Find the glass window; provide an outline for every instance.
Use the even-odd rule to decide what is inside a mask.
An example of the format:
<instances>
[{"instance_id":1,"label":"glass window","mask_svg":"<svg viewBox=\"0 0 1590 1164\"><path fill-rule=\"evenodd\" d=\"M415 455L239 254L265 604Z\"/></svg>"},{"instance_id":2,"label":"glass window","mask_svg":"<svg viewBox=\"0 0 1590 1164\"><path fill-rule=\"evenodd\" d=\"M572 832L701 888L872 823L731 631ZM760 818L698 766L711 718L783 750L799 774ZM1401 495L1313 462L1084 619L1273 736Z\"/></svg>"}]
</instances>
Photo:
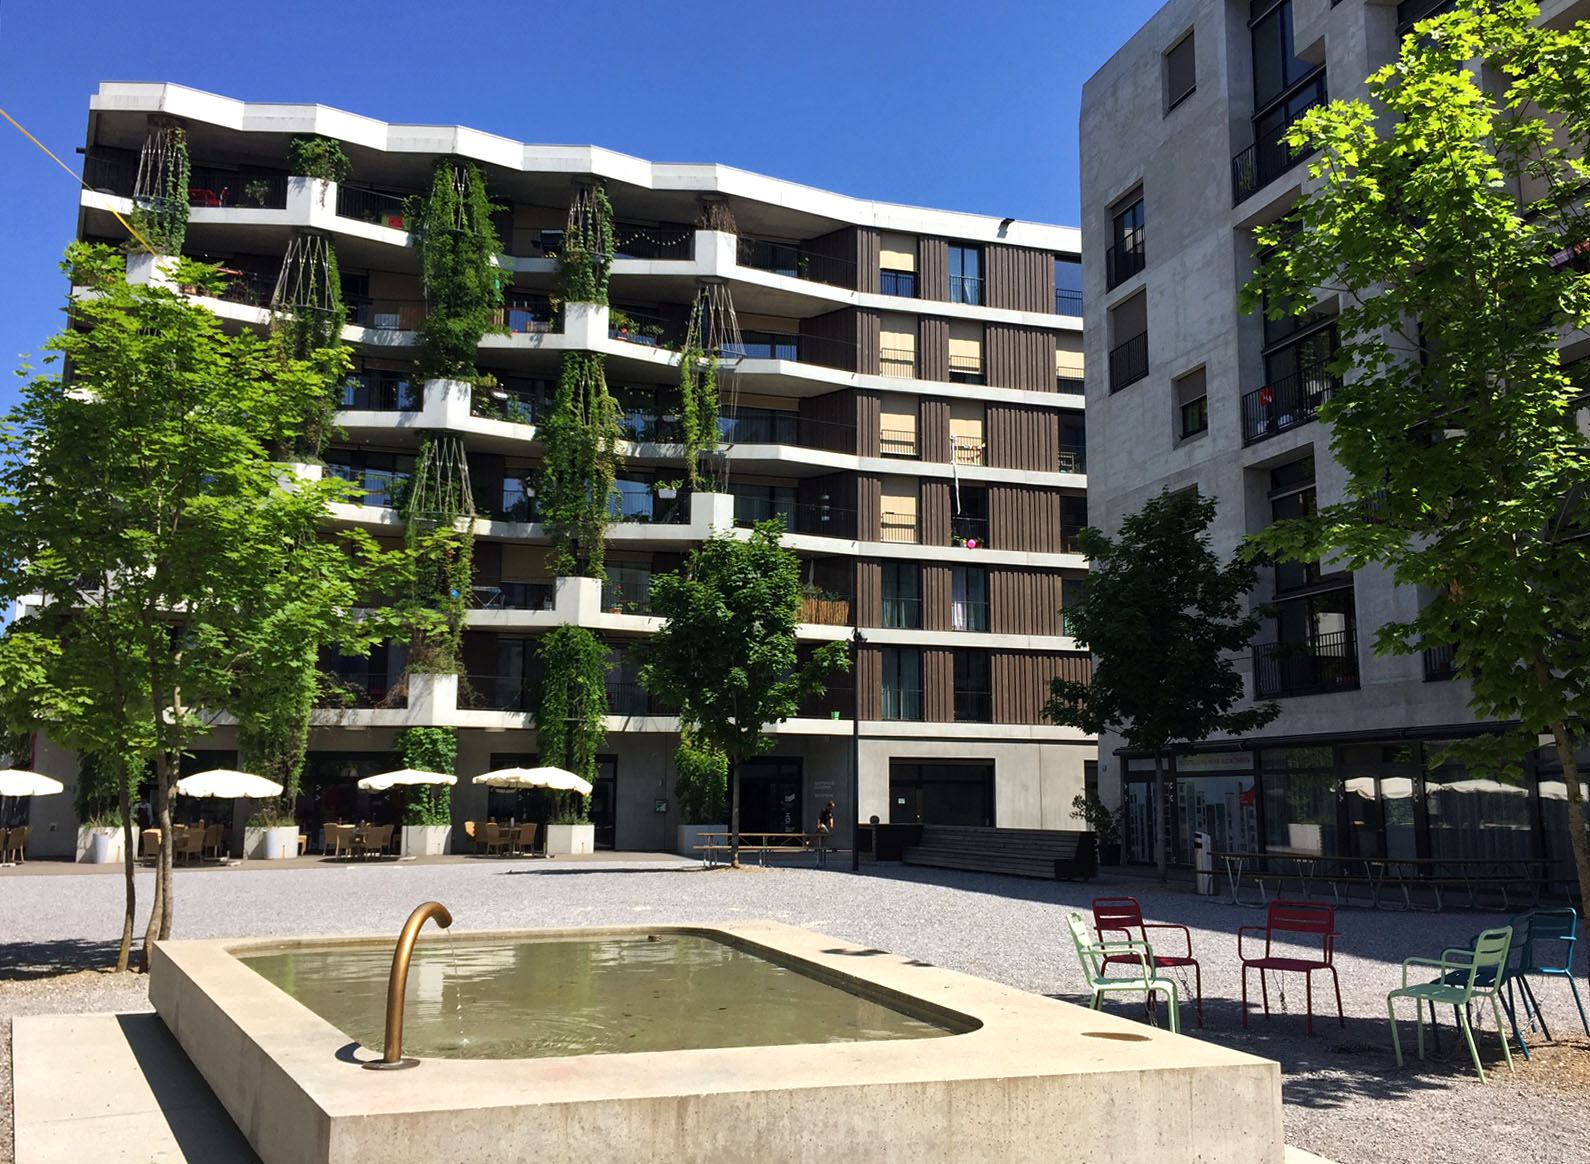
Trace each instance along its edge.
<instances>
[{"instance_id":1,"label":"glass window","mask_svg":"<svg viewBox=\"0 0 1590 1164\"><path fill-rule=\"evenodd\" d=\"M983 302L983 284L981 270L982 248L977 246L952 244L948 249L950 302L978 305Z\"/></svg>"},{"instance_id":2,"label":"glass window","mask_svg":"<svg viewBox=\"0 0 1590 1164\"><path fill-rule=\"evenodd\" d=\"M1109 248L1107 254L1107 286L1113 288L1142 269L1145 264L1144 243L1145 227L1143 198L1140 192L1113 214Z\"/></svg>"},{"instance_id":3,"label":"glass window","mask_svg":"<svg viewBox=\"0 0 1590 1164\"><path fill-rule=\"evenodd\" d=\"M925 763L890 761L890 823L911 823L992 827L994 823L994 766L993 762Z\"/></svg>"},{"instance_id":4,"label":"glass window","mask_svg":"<svg viewBox=\"0 0 1590 1164\"><path fill-rule=\"evenodd\" d=\"M1061 584L1062 610L1062 634L1070 636L1075 633L1068 611L1081 601L1086 584L1086 578L1063 578Z\"/></svg>"},{"instance_id":5,"label":"glass window","mask_svg":"<svg viewBox=\"0 0 1590 1164\"><path fill-rule=\"evenodd\" d=\"M1313 458L1309 456L1271 470L1269 495L1272 522L1312 516L1316 509L1315 469ZM1277 561L1274 568L1274 588L1279 593L1313 584L1320 577L1318 562Z\"/></svg>"},{"instance_id":6,"label":"glass window","mask_svg":"<svg viewBox=\"0 0 1590 1164\"><path fill-rule=\"evenodd\" d=\"M922 720L922 689L920 649L913 647L885 647L882 652L882 709L884 720Z\"/></svg>"},{"instance_id":7,"label":"glass window","mask_svg":"<svg viewBox=\"0 0 1590 1164\"><path fill-rule=\"evenodd\" d=\"M1426 775L1424 785L1431 857L1474 858L1530 857L1536 855L1529 793L1521 778L1501 779L1494 775L1481 776L1460 763L1448 761ZM1550 826L1548 776L1541 774L1542 811ZM1559 771L1555 785L1558 794L1566 797ZM1441 745L1431 745L1438 752Z\"/></svg>"},{"instance_id":8,"label":"glass window","mask_svg":"<svg viewBox=\"0 0 1590 1164\"><path fill-rule=\"evenodd\" d=\"M952 544L974 548L988 546L988 491L986 487L961 484L954 489L952 496L954 511L951 520L951 535Z\"/></svg>"},{"instance_id":9,"label":"glass window","mask_svg":"<svg viewBox=\"0 0 1590 1164\"><path fill-rule=\"evenodd\" d=\"M1265 839L1267 851L1315 855L1339 855L1337 796L1338 783L1330 747L1319 748L1269 749L1261 753Z\"/></svg>"},{"instance_id":10,"label":"glass window","mask_svg":"<svg viewBox=\"0 0 1590 1164\"><path fill-rule=\"evenodd\" d=\"M952 600L951 625L956 631L985 632L989 629L989 610L987 594L987 569L975 566L954 566L952 570Z\"/></svg>"},{"instance_id":11,"label":"glass window","mask_svg":"<svg viewBox=\"0 0 1590 1164\"><path fill-rule=\"evenodd\" d=\"M1177 408L1177 431L1180 440L1208 431L1207 391L1205 370L1201 368L1176 380L1173 384Z\"/></svg>"},{"instance_id":12,"label":"glass window","mask_svg":"<svg viewBox=\"0 0 1590 1164\"><path fill-rule=\"evenodd\" d=\"M1165 54L1165 72L1167 103L1167 112L1193 93L1196 86L1195 43L1194 33L1190 32Z\"/></svg>"},{"instance_id":13,"label":"glass window","mask_svg":"<svg viewBox=\"0 0 1590 1164\"><path fill-rule=\"evenodd\" d=\"M991 657L988 651L960 649L953 652L954 706L954 718L956 722L992 722L991 677Z\"/></svg>"},{"instance_id":14,"label":"glass window","mask_svg":"<svg viewBox=\"0 0 1590 1164\"><path fill-rule=\"evenodd\" d=\"M796 488L789 486L761 485L730 482L728 490L734 497L734 518L737 526L750 526L777 517L783 517L787 529L794 530L796 511Z\"/></svg>"},{"instance_id":15,"label":"glass window","mask_svg":"<svg viewBox=\"0 0 1590 1164\"><path fill-rule=\"evenodd\" d=\"M882 565L883 627L917 629L922 626L921 612L920 567L917 563L890 563Z\"/></svg>"},{"instance_id":16,"label":"glass window","mask_svg":"<svg viewBox=\"0 0 1590 1164\"><path fill-rule=\"evenodd\" d=\"M1054 260L1055 314L1081 316L1083 307L1082 266L1080 258L1066 256L1056 256Z\"/></svg>"},{"instance_id":17,"label":"glass window","mask_svg":"<svg viewBox=\"0 0 1590 1164\"><path fill-rule=\"evenodd\" d=\"M1293 55L1293 29L1292 0L1279 0L1250 23L1252 47L1255 109L1262 109L1307 75L1315 67Z\"/></svg>"}]
</instances>

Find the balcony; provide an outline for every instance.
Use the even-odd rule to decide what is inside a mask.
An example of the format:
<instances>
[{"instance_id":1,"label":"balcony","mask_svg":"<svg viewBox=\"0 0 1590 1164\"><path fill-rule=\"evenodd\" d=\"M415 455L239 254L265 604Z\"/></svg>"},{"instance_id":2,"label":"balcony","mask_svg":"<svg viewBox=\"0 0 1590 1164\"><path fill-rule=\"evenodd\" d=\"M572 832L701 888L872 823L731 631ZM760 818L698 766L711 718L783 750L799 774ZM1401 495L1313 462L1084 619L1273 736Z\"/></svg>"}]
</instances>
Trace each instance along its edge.
<instances>
[{"instance_id":1,"label":"balcony","mask_svg":"<svg viewBox=\"0 0 1590 1164\"><path fill-rule=\"evenodd\" d=\"M486 387L476 384L471 391L470 412L471 416L522 424L534 424L538 399L535 394L499 385Z\"/></svg>"},{"instance_id":2,"label":"balcony","mask_svg":"<svg viewBox=\"0 0 1590 1164\"><path fill-rule=\"evenodd\" d=\"M1146 331L1124 341L1109 353L1109 376L1111 393L1116 392L1148 375L1148 342Z\"/></svg>"},{"instance_id":3,"label":"balcony","mask_svg":"<svg viewBox=\"0 0 1590 1164\"><path fill-rule=\"evenodd\" d=\"M196 165L190 169L188 204L194 207L284 209L287 203L287 174L280 173L222 170Z\"/></svg>"},{"instance_id":4,"label":"balcony","mask_svg":"<svg viewBox=\"0 0 1590 1164\"><path fill-rule=\"evenodd\" d=\"M981 305L984 300L984 281L981 277L962 275L951 275L949 279L949 302L971 305Z\"/></svg>"},{"instance_id":5,"label":"balcony","mask_svg":"<svg viewBox=\"0 0 1590 1164\"><path fill-rule=\"evenodd\" d=\"M1059 451L1059 472L1084 474L1087 470L1086 446L1062 442Z\"/></svg>"},{"instance_id":6,"label":"balcony","mask_svg":"<svg viewBox=\"0 0 1590 1164\"><path fill-rule=\"evenodd\" d=\"M1357 689L1359 681L1355 638L1346 631L1317 635L1312 641L1256 644L1254 650L1255 691L1258 698L1274 698L1318 694Z\"/></svg>"},{"instance_id":7,"label":"balcony","mask_svg":"<svg viewBox=\"0 0 1590 1164\"><path fill-rule=\"evenodd\" d=\"M600 602L601 609L613 614L648 615L652 612L651 597L651 573L645 570L609 568L609 578L604 580L601 587Z\"/></svg>"},{"instance_id":8,"label":"balcony","mask_svg":"<svg viewBox=\"0 0 1590 1164\"><path fill-rule=\"evenodd\" d=\"M1083 316L1083 297L1081 291L1076 291L1056 289L1054 301L1056 315L1079 317Z\"/></svg>"},{"instance_id":9,"label":"balcony","mask_svg":"<svg viewBox=\"0 0 1590 1164\"><path fill-rule=\"evenodd\" d=\"M914 428L904 429L885 428L880 430L880 452L882 456L914 459L919 457L917 434Z\"/></svg>"},{"instance_id":10,"label":"balcony","mask_svg":"<svg viewBox=\"0 0 1590 1164\"><path fill-rule=\"evenodd\" d=\"M917 517L915 513L909 513L887 510L880 512L880 540L884 542L899 543L915 543L919 541Z\"/></svg>"},{"instance_id":11,"label":"balcony","mask_svg":"<svg viewBox=\"0 0 1590 1164\"><path fill-rule=\"evenodd\" d=\"M423 301L415 300L374 299L350 296L345 303L349 324L378 331L417 331L429 313L429 306Z\"/></svg>"},{"instance_id":12,"label":"balcony","mask_svg":"<svg viewBox=\"0 0 1590 1164\"><path fill-rule=\"evenodd\" d=\"M223 265L219 270L228 277L227 285L215 296L221 300L256 307L269 306L273 298L277 280L274 275L268 275L263 272L231 269Z\"/></svg>"},{"instance_id":13,"label":"balcony","mask_svg":"<svg viewBox=\"0 0 1590 1164\"><path fill-rule=\"evenodd\" d=\"M1112 290L1131 277L1144 269L1146 262L1142 235L1140 230L1123 242L1107 248L1107 287Z\"/></svg>"},{"instance_id":14,"label":"balcony","mask_svg":"<svg viewBox=\"0 0 1590 1164\"><path fill-rule=\"evenodd\" d=\"M808 252L799 244L741 236L737 245L737 263L741 266L795 278L846 288L855 288L855 264L851 260Z\"/></svg>"},{"instance_id":15,"label":"balcony","mask_svg":"<svg viewBox=\"0 0 1590 1164\"><path fill-rule=\"evenodd\" d=\"M467 677L468 693L460 686L459 705L492 710L526 713L533 711L531 678L526 675L471 674Z\"/></svg>"},{"instance_id":16,"label":"balcony","mask_svg":"<svg viewBox=\"0 0 1590 1164\"><path fill-rule=\"evenodd\" d=\"M959 355L951 353L948 358L948 367L949 377L952 382L971 384L982 384L985 380L981 356Z\"/></svg>"},{"instance_id":17,"label":"balcony","mask_svg":"<svg viewBox=\"0 0 1590 1164\"><path fill-rule=\"evenodd\" d=\"M992 698L990 690L957 688L953 694L954 722L990 723L993 719L992 706Z\"/></svg>"},{"instance_id":18,"label":"balcony","mask_svg":"<svg viewBox=\"0 0 1590 1164\"><path fill-rule=\"evenodd\" d=\"M1437 682L1453 680L1456 676L1455 663L1455 644L1447 644L1423 649L1423 677L1425 682Z\"/></svg>"},{"instance_id":19,"label":"balcony","mask_svg":"<svg viewBox=\"0 0 1590 1164\"><path fill-rule=\"evenodd\" d=\"M326 469L331 476L349 482L357 490L351 503L380 508L398 508L407 494L411 473L405 470L377 469L328 462Z\"/></svg>"},{"instance_id":20,"label":"balcony","mask_svg":"<svg viewBox=\"0 0 1590 1164\"><path fill-rule=\"evenodd\" d=\"M990 625L990 608L986 601L957 600L952 602L951 611L951 629L957 631L980 633L988 632Z\"/></svg>"},{"instance_id":21,"label":"balcony","mask_svg":"<svg viewBox=\"0 0 1590 1164\"><path fill-rule=\"evenodd\" d=\"M342 385L342 394L338 404L338 409L365 411L419 411L422 407L422 389L420 383L396 372L364 372L350 374Z\"/></svg>"},{"instance_id":22,"label":"balcony","mask_svg":"<svg viewBox=\"0 0 1590 1164\"><path fill-rule=\"evenodd\" d=\"M923 718L921 689L909 689L886 686L882 689L882 716L883 720L906 721L919 721Z\"/></svg>"},{"instance_id":23,"label":"balcony","mask_svg":"<svg viewBox=\"0 0 1590 1164\"><path fill-rule=\"evenodd\" d=\"M615 258L622 259L688 261L693 258L695 233L693 229L638 225L621 223L614 226Z\"/></svg>"},{"instance_id":24,"label":"balcony","mask_svg":"<svg viewBox=\"0 0 1590 1164\"><path fill-rule=\"evenodd\" d=\"M609 319L609 337L615 339L644 346L671 348L677 346L678 339L670 335L671 328L661 316L630 310L612 309Z\"/></svg>"},{"instance_id":25,"label":"balcony","mask_svg":"<svg viewBox=\"0 0 1590 1164\"><path fill-rule=\"evenodd\" d=\"M786 411L745 409L733 416L719 416L719 441L724 444L781 444L801 447L854 453L856 448L855 425L814 420Z\"/></svg>"},{"instance_id":26,"label":"balcony","mask_svg":"<svg viewBox=\"0 0 1590 1164\"><path fill-rule=\"evenodd\" d=\"M1284 107L1285 121L1275 133L1273 140L1262 138L1235 155L1232 161L1233 205L1238 205L1301 162L1312 153L1311 149L1295 150L1283 140L1289 129L1309 110L1327 102L1326 78L1322 69L1314 78L1286 100Z\"/></svg>"},{"instance_id":27,"label":"balcony","mask_svg":"<svg viewBox=\"0 0 1590 1164\"><path fill-rule=\"evenodd\" d=\"M407 230L406 197L340 183L338 187L336 212L338 216L400 230Z\"/></svg>"},{"instance_id":28,"label":"balcony","mask_svg":"<svg viewBox=\"0 0 1590 1164\"><path fill-rule=\"evenodd\" d=\"M852 626L852 603L850 597L821 593L803 595L798 621L803 623L834 626Z\"/></svg>"},{"instance_id":29,"label":"balcony","mask_svg":"<svg viewBox=\"0 0 1590 1164\"><path fill-rule=\"evenodd\" d=\"M915 272L883 269L880 273L880 294L908 298L917 298L917 284Z\"/></svg>"},{"instance_id":30,"label":"balcony","mask_svg":"<svg viewBox=\"0 0 1590 1164\"><path fill-rule=\"evenodd\" d=\"M1056 375L1056 390L1058 394L1066 395L1085 396L1085 382L1084 378Z\"/></svg>"},{"instance_id":31,"label":"balcony","mask_svg":"<svg viewBox=\"0 0 1590 1164\"><path fill-rule=\"evenodd\" d=\"M988 462L986 441L980 438L952 435L950 438L952 463L963 466L985 466Z\"/></svg>"},{"instance_id":32,"label":"balcony","mask_svg":"<svg viewBox=\"0 0 1590 1164\"><path fill-rule=\"evenodd\" d=\"M915 352L913 348L881 347L880 352L880 374L886 376L909 378L916 378L916 365Z\"/></svg>"},{"instance_id":33,"label":"balcony","mask_svg":"<svg viewBox=\"0 0 1590 1164\"><path fill-rule=\"evenodd\" d=\"M1338 379L1323 372L1312 372L1285 377L1244 395L1241 404L1244 445L1250 445L1314 420L1320 405L1341 385Z\"/></svg>"},{"instance_id":34,"label":"balcony","mask_svg":"<svg viewBox=\"0 0 1590 1164\"><path fill-rule=\"evenodd\" d=\"M969 549L983 549L989 547L988 524L987 518L964 515L954 515L951 519L951 545Z\"/></svg>"},{"instance_id":35,"label":"balcony","mask_svg":"<svg viewBox=\"0 0 1590 1164\"><path fill-rule=\"evenodd\" d=\"M502 580L496 582L475 584L472 588L473 606L477 609L498 610L549 611L554 609L555 586L552 582L513 581Z\"/></svg>"},{"instance_id":36,"label":"balcony","mask_svg":"<svg viewBox=\"0 0 1590 1164\"><path fill-rule=\"evenodd\" d=\"M605 688L609 715L635 717L662 714L668 714L646 689L635 683L608 683Z\"/></svg>"},{"instance_id":37,"label":"balcony","mask_svg":"<svg viewBox=\"0 0 1590 1164\"><path fill-rule=\"evenodd\" d=\"M559 330L559 317L549 300L529 297L510 297L504 305L493 312L493 326L513 334L550 334Z\"/></svg>"}]
</instances>

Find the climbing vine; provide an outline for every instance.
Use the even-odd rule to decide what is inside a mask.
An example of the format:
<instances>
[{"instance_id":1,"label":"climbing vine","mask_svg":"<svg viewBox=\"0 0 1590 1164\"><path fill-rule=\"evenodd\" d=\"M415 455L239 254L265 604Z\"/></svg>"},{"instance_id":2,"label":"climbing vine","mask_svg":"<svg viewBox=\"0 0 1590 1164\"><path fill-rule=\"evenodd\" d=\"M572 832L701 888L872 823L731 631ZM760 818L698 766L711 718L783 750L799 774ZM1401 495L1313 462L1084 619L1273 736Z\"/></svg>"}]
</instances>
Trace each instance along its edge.
<instances>
[{"instance_id":1,"label":"climbing vine","mask_svg":"<svg viewBox=\"0 0 1590 1164\"><path fill-rule=\"evenodd\" d=\"M428 312L420 328L420 370L424 377L474 380L476 352L480 339L490 331L499 330L504 288L509 275L496 263L501 244L491 222L492 213L501 208L490 202L479 167L469 162L445 158L436 161L429 196L410 198L406 210L418 250Z\"/></svg>"},{"instance_id":2,"label":"climbing vine","mask_svg":"<svg viewBox=\"0 0 1590 1164\"><path fill-rule=\"evenodd\" d=\"M338 183L344 182L351 172L351 164L340 142L331 138L310 135L293 137L288 145L289 170L294 175Z\"/></svg>"},{"instance_id":3,"label":"climbing vine","mask_svg":"<svg viewBox=\"0 0 1590 1164\"><path fill-rule=\"evenodd\" d=\"M598 354L571 351L564 354L562 370L551 409L540 431L545 445L538 495L540 510L552 548L549 564L554 575L605 578L605 531L611 519L610 503L619 462L617 444L621 433L619 408L607 388L602 357Z\"/></svg>"},{"instance_id":4,"label":"climbing vine","mask_svg":"<svg viewBox=\"0 0 1590 1164\"><path fill-rule=\"evenodd\" d=\"M676 773L675 792L682 820L688 823L705 823L723 819L728 789L729 763L727 755L707 742L685 731L681 736L676 755Z\"/></svg>"},{"instance_id":5,"label":"climbing vine","mask_svg":"<svg viewBox=\"0 0 1590 1164\"><path fill-rule=\"evenodd\" d=\"M410 639L407 670L413 674L456 674L462 670L462 640L466 616L472 594L472 573L475 513L463 451L457 437L433 434L423 438L410 491L404 506L406 544L413 564L413 592L409 612Z\"/></svg>"},{"instance_id":6,"label":"climbing vine","mask_svg":"<svg viewBox=\"0 0 1590 1164\"><path fill-rule=\"evenodd\" d=\"M312 361L325 367L327 391L316 397L301 420L293 445L301 458L318 458L330 437L337 395L349 362L342 342L342 327L346 320L337 255L330 239L322 234L302 233L289 243L271 302L271 334L283 359Z\"/></svg>"},{"instance_id":7,"label":"climbing vine","mask_svg":"<svg viewBox=\"0 0 1590 1164\"><path fill-rule=\"evenodd\" d=\"M395 744L406 768L455 775L458 748L457 731L452 727L417 726L406 730L396 738ZM433 826L451 824L451 797L449 785L419 785L408 788L403 815L403 824Z\"/></svg>"},{"instance_id":8,"label":"climbing vine","mask_svg":"<svg viewBox=\"0 0 1590 1164\"><path fill-rule=\"evenodd\" d=\"M703 350L700 338L692 328L680 355L680 393L682 405L681 420L688 483L693 489L700 484L702 456L716 448L718 439L719 399L717 353Z\"/></svg>"},{"instance_id":9,"label":"climbing vine","mask_svg":"<svg viewBox=\"0 0 1590 1164\"><path fill-rule=\"evenodd\" d=\"M565 302L604 304L608 303L608 283L615 248L612 207L601 184L579 187L571 204L560 257L562 292Z\"/></svg>"},{"instance_id":10,"label":"climbing vine","mask_svg":"<svg viewBox=\"0 0 1590 1164\"><path fill-rule=\"evenodd\" d=\"M567 623L544 635L538 648L542 674L535 718L541 764L565 769L595 782L597 753L606 738L605 721L607 706L605 677L610 667L608 650L591 630ZM580 823L589 819L586 797L573 797L573 803L560 797L558 814Z\"/></svg>"},{"instance_id":11,"label":"climbing vine","mask_svg":"<svg viewBox=\"0 0 1590 1164\"><path fill-rule=\"evenodd\" d=\"M185 132L175 125L151 125L142 148L134 187L132 225L160 255L181 254L189 217L189 192L191 169Z\"/></svg>"}]
</instances>

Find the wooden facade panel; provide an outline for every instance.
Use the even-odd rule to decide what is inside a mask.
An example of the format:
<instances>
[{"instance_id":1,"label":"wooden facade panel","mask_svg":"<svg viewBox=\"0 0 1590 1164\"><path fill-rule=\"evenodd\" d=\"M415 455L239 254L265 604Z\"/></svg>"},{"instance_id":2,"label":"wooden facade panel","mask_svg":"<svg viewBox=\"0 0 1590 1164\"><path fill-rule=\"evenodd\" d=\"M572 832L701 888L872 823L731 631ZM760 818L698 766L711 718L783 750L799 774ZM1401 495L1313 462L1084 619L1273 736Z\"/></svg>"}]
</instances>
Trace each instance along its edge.
<instances>
[{"instance_id":1,"label":"wooden facade panel","mask_svg":"<svg viewBox=\"0 0 1590 1164\"><path fill-rule=\"evenodd\" d=\"M856 395L854 414L856 427L856 451L858 455L876 457L881 455L881 410L879 393L864 390Z\"/></svg>"},{"instance_id":2,"label":"wooden facade panel","mask_svg":"<svg viewBox=\"0 0 1590 1164\"><path fill-rule=\"evenodd\" d=\"M949 300L948 243L946 239L923 236L918 239L918 295L921 299L945 302Z\"/></svg>"},{"instance_id":3,"label":"wooden facade panel","mask_svg":"<svg viewBox=\"0 0 1590 1164\"><path fill-rule=\"evenodd\" d=\"M952 578L951 566L939 563L925 563L921 568L922 624L924 630L945 631L951 630Z\"/></svg>"},{"instance_id":4,"label":"wooden facade panel","mask_svg":"<svg viewBox=\"0 0 1590 1164\"><path fill-rule=\"evenodd\" d=\"M950 403L947 399L923 396L918 403L918 427L917 446L919 459L928 462L947 463L951 459L950 430Z\"/></svg>"},{"instance_id":5,"label":"wooden facade panel","mask_svg":"<svg viewBox=\"0 0 1590 1164\"><path fill-rule=\"evenodd\" d=\"M992 547L1004 550L1050 553L1060 552L1060 492L1030 487L994 486L989 489L989 539Z\"/></svg>"},{"instance_id":6,"label":"wooden facade panel","mask_svg":"<svg viewBox=\"0 0 1590 1164\"><path fill-rule=\"evenodd\" d=\"M854 678L860 719L878 721L882 716L882 649L864 646L858 651L854 673Z\"/></svg>"},{"instance_id":7,"label":"wooden facade panel","mask_svg":"<svg viewBox=\"0 0 1590 1164\"><path fill-rule=\"evenodd\" d=\"M994 652L991 661L992 698L994 722L1008 724L1043 724L1042 710L1048 699L1051 681L1058 677L1086 683L1091 680L1091 657L1082 653Z\"/></svg>"},{"instance_id":8,"label":"wooden facade panel","mask_svg":"<svg viewBox=\"0 0 1590 1164\"><path fill-rule=\"evenodd\" d=\"M1057 472L1059 467L1059 418L1055 412L1045 409L991 403L987 406L986 421L988 458L990 467L1028 471Z\"/></svg>"},{"instance_id":9,"label":"wooden facade panel","mask_svg":"<svg viewBox=\"0 0 1590 1164\"><path fill-rule=\"evenodd\" d=\"M881 563L876 560L862 560L855 563L855 616L859 626L880 626L882 622Z\"/></svg>"},{"instance_id":10,"label":"wooden facade panel","mask_svg":"<svg viewBox=\"0 0 1590 1164\"><path fill-rule=\"evenodd\" d=\"M799 326L801 362L857 372L858 328L860 314L857 310L848 308L801 320Z\"/></svg>"},{"instance_id":11,"label":"wooden facade panel","mask_svg":"<svg viewBox=\"0 0 1590 1164\"><path fill-rule=\"evenodd\" d=\"M986 302L989 307L1048 314L1054 311L1054 257L1050 252L1000 245L989 245L984 247Z\"/></svg>"},{"instance_id":12,"label":"wooden facade panel","mask_svg":"<svg viewBox=\"0 0 1590 1164\"><path fill-rule=\"evenodd\" d=\"M948 360L949 336L949 320L931 317L921 317L919 324L917 359L917 378L924 380L945 382L949 380Z\"/></svg>"},{"instance_id":13,"label":"wooden facade panel","mask_svg":"<svg viewBox=\"0 0 1590 1164\"><path fill-rule=\"evenodd\" d=\"M857 536L857 482L852 474L838 473L815 478L802 479L797 486L797 502L802 508L797 517L796 527L800 532L851 539Z\"/></svg>"},{"instance_id":14,"label":"wooden facade panel","mask_svg":"<svg viewBox=\"0 0 1590 1164\"><path fill-rule=\"evenodd\" d=\"M988 579L991 631L998 634L1057 635L1061 633L1061 593L1062 579L1059 574L1032 570L994 568L989 571Z\"/></svg>"},{"instance_id":15,"label":"wooden facade panel","mask_svg":"<svg viewBox=\"0 0 1590 1164\"><path fill-rule=\"evenodd\" d=\"M801 249L808 258L808 274L813 280L850 289L876 292L878 279L878 232L872 228L849 226L804 242ZM864 284L870 274L871 285Z\"/></svg>"},{"instance_id":16,"label":"wooden facade panel","mask_svg":"<svg viewBox=\"0 0 1590 1164\"><path fill-rule=\"evenodd\" d=\"M918 525L920 543L924 545L946 546L950 544L951 524L951 496L950 483L945 481L928 480L922 482L918 512L919 516Z\"/></svg>"},{"instance_id":17,"label":"wooden facade panel","mask_svg":"<svg viewBox=\"0 0 1590 1164\"><path fill-rule=\"evenodd\" d=\"M869 309L856 309L854 329L856 340L856 349L854 359L854 370L861 374L876 375L880 373L881 347L881 312Z\"/></svg>"},{"instance_id":18,"label":"wooden facade panel","mask_svg":"<svg viewBox=\"0 0 1590 1164\"><path fill-rule=\"evenodd\" d=\"M929 722L954 722L954 685L953 650L939 648L923 648L921 653L923 692L922 702L923 718Z\"/></svg>"},{"instance_id":19,"label":"wooden facade panel","mask_svg":"<svg viewBox=\"0 0 1590 1164\"><path fill-rule=\"evenodd\" d=\"M984 330L984 361L986 382L991 386L1031 391L1055 392L1056 388L1055 361L1055 332L1006 324L988 323Z\"/></svg>"},{"instance_id":20,"label":"wooden facade panel","mask_svg":"<svg viewBox=\"0 0 1590 1164\"><path fill-rule=\"evenodd\" d=\"M802 398L799 402L800 436L805 446L853 454L857 452L858 392L848 389L819 396Z\"/></svg>"},{"instance_id":21,"label":"wooden facade panel","mask_svg":"<svg viewBox=\"0 0 1590 1164\"><path fill-rule=\"evenodd\" d=\"M864 541L880 541L881 493L881 478L870 475L857 475L856 480L855 537Z\"/></svg>"}]
</instances>

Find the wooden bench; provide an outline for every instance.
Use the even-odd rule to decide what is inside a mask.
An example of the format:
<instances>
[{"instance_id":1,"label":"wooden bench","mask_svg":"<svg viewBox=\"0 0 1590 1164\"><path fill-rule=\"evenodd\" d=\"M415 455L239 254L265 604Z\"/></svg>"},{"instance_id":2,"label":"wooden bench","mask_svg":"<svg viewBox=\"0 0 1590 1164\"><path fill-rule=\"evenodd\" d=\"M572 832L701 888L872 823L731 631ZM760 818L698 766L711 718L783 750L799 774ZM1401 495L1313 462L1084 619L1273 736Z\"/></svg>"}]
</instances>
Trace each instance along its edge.
<instances>
[{"instance_id":1,"label":"wooden bench","mask_svg":"<svg viewBox=\"0 0 1590 1164\"><path fill-rule=\"evenodd\" d=\"M760 863L765 867L769 854L795 854L817 852L820 861L824 853L836 851L829 846L816 846L814 835L801 833L749 833L741 832L739 850L741 854L752 854L760 856ZM703 840L692 847L701 854L704 867L720 864L723 855L732 853L731 834L726 832L708 832L700 834Z\"/></svg>"},{"instance_id":2,"label":"wooden bench","mask_svg":"<svg viewBox=\"0 0 1590 1164\"><path fill-rule=\"evenodd\" d=\"M923 825L921 840L903 851L904 864L1052 879L1089 879L1097 873L1096 841L1092 832L964 826Z\"/></svg>"}]
</instances>

